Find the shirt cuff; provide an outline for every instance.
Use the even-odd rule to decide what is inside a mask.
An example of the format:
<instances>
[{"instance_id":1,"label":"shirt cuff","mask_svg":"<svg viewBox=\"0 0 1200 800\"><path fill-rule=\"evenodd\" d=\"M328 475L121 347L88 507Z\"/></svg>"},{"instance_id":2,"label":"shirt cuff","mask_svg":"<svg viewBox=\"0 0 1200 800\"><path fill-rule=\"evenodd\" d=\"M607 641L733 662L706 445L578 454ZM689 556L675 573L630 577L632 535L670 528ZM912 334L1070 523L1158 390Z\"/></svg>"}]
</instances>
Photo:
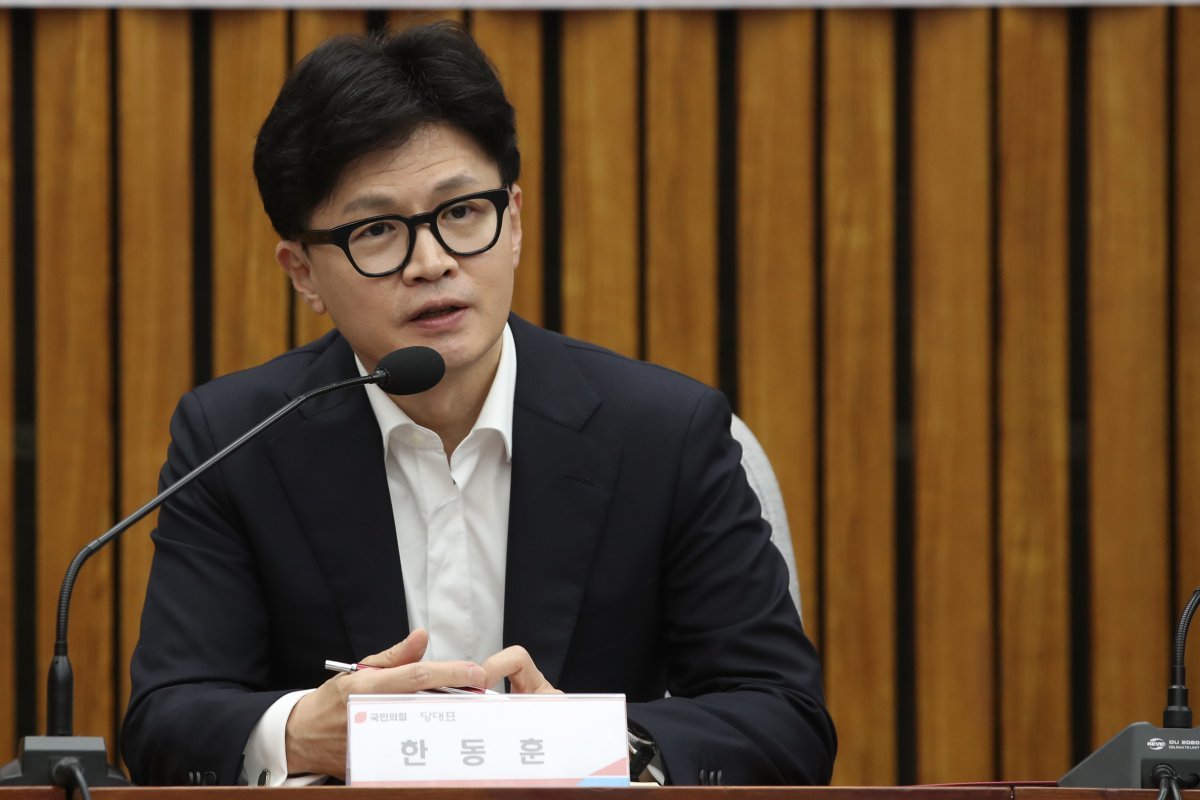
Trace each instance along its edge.
<instances>
[{"instance_id":1,"label":"shirt cuff","mask_svg":"<svg viewBox=\"0 0 1200 800\"><path fill-rule=\"evenodd\" d=\"M661 762L661 753L656 753L652 760L647 766L645 772L649 774L657 785L665 785L666 781L665 772L662 767Z\"/></svg>"},{"instance_id":2,"label":"shirt cuff","mask_svg":"<svg viewBox=\"0 0 1200 800\"><path fill-rule=\"evenodd\" d=\"M290 693L282 696L267 709L251 731L244 750L242 782L259 786L301 786L324 782L328 776L306 774L288 777L285 742L287 721L293 708L301 698L315 690L310 689Z\"/></svg>"},{"instance_id":3,"label":"shirt cuff","mask_svg":"<svg viewBox=\"0 0 1200 800\"><path fill-rule=\"evenodd\" d=\"M649 785L665 785L665 772L662 767L661 753L656 746L655 751L650 761L645 766L639 775L631 775L631 783ZM635 750L632 731L627 729L628 745L629 754L631 758L635 755Z\"/></svg>"}]
</instances>

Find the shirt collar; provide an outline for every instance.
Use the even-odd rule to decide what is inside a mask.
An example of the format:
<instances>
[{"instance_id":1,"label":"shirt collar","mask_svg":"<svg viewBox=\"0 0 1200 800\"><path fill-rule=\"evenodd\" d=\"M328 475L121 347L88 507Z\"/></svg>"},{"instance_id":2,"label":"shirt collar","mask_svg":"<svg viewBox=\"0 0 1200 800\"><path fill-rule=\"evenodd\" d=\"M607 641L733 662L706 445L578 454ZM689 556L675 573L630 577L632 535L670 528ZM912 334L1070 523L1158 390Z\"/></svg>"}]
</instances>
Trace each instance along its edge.
<instances>
[{"instance_id":1,"label":"shirt collar","mask_svg":"<svg viewBox=\"0 0 1200 800\"><path fill-rule=\"evenodd\" d=\"M512 423L516 383L517 361L515 343L509 326L506 322L502 334L500 360L491 386L479 415L464 441L468 441L477 430L494 430L499 434L504 444L507 458L511 462L513 449L512 434ZM368 384L365 388L372 409L380 428L386 458L388 454L392 431L404 427L425 429L416 423L377 385ZM356 353L355 364L360 377L368 374Z\"/></svg>"}]
</instances>

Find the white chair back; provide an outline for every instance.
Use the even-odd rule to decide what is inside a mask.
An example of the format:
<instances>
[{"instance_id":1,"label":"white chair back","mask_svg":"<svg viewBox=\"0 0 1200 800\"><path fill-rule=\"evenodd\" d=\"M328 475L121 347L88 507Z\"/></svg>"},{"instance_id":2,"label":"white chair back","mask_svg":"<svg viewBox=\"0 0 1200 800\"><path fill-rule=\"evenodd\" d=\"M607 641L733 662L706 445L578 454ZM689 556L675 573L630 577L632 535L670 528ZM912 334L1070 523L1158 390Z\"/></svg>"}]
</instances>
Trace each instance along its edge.
<instances>
[{"instance_id":1,"label":"white chair back","mask_svg":"<svg viewBox=\"0 0 1200 800\"><path fill-rule=\"evenodd\" d=\"M734 414L731 425L731 434L743 447L742 464L750 484L759 499L764 519L771 525L772 540L783 556L788 568L790 581L790 592L798 611L802 615L801 601L794 552L782 494L774 472L763 448L743 420Z\"/></svg>"}]
</instances>

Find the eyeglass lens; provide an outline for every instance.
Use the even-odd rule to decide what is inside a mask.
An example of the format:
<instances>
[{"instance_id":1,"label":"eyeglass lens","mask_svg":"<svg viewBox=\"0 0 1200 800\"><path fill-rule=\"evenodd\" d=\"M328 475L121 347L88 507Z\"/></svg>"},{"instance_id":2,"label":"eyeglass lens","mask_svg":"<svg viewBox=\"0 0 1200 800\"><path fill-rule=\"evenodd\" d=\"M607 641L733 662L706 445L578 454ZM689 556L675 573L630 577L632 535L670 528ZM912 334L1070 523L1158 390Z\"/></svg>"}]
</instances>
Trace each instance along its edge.
<instances>
[{"instance_id":1,"label":"eyeglass lens","mask_svg":"<svg viewBox=\"0 0 1200 800\"><path fill-rule=\"evenodd\" d=\"M492 201L486 198L468 198L440 210L433 224L448 250L457 255L469 255L489 247L496 238L501 217ZM390 272L404 262L409 250L409 228L400 220L378 220L366 223L351 232L348 242L351 255L358 268L368 274Z\"/></svg>"}]
</instances>

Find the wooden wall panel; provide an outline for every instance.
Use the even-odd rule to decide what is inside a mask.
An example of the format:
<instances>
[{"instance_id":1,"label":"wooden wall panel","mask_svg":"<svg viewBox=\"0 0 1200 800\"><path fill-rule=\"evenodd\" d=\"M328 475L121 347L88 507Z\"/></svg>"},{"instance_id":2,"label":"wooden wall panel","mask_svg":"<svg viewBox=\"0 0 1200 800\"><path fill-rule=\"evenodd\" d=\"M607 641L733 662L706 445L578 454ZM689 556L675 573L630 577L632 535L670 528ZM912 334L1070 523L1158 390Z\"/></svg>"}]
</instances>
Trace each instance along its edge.
<instances>
[{"instance_id":1,"label":"wooden wall panel","mask_svg":"<svg viewBox=\"0 0 1200 800\"><path fill-rule=\"evenodd\" d=\"M306 9L293 12L292 25L292 45L293 63L298 62L319 44L328 39L342 34L365 33L367 29L366 12L359 10Z\"/></svg>"},{"instance_id":2,"label":"wooden wall panel","mask_svg":"<svg viewBox=\"0 0 1200 800\"><path fill-rule=\"evenodd\" d=\"M881 10L835 10L825 14L823 137L823 260L824 424L824 562L823 650L827 698L840 733L835 779L838 784L893 783L898 779L896 755L895 503L894 224L894 85L893 12Z\"/></svg>"},{"instance_id":3,"label":"wooden wall panel","mask_svg":"<svg viewBox=\"0 0 1200 800\"><path fill-rule=\"evenodd\" d=\"M13 275L14 253L12 220L13 208L13 181L12 116L7 114L0 121L0 296L0 339L4 343L0 348L0 631L3 638L0 647L0 755L14 752L15 697L13 692L16 670L16 601L13 563L15 550L14 475L14 366ZM12 73L11 12L4 10L0 12L0 108L7 109L12 106Z\"/></svg>"},{"instance_id":4,"label":"wooden wall panel","mask_svg":"<svg viewBox=\"0 0 1200 800\"><path fill-rule=\"evenodd\" d=\"M192 272L193 232L191 44L190 16L179 11L126 10L117 11L118 158L120 187L118 235L120 324L119 333L121 516L133 512L157 492L157 476L167 452L169 418L180 396L190 388L193 381L192 348ZM149 536L156 514L123 535L120 545L120 643L121 708L128 698L128 665L139 634L141 612L153 549Z\"/></svg>"},{"instance_id":5,"label":"wooden wall panel","mask_svg":"<svg viewBox=\"0 0 1200 800\"><path fill-rule=\"evenodd\" d=\"M1200 6L1174 8L1176 62L1175 97L1175 216L1173 221L1175 236L1176 438L1178 546L1176 569L1178 593L1173 600L1172 612L1177 615L1192 592L1200 583L1200 149L1195 144L1200 141ZM1200 643L1192 642L1188 649L1188 665L1195 665Z\"/></svg>"},{"instance_id":6,"label":"wooden wall panel","mask_svg":"<svg viewBox=\"0 0 1200 800\"><path fill-rule=\"evenodd\" d=\"M292 36L293 63L297 62L325 40L341 34L366 32L366 13L360 10L311 10L293 11ZM299 296L293 293L294 316L293 345L300 345L316 339L334 327L329 314L316 315Z\"/></svg>"},{"instance_id":7,"label":"wooden wall panel","mask_svg":"<svg viewBox=\"0 0 1200 800\"><path fill-rule=\"evenodd\" d=\"M388 12L388 27L393 30L400 30L417 25L421 25L443 20L448 20L462 24L466 21L463 9L430 9L428 10L395 10Z\"/></svg>"},{"instance_id":8,"label":"wooden wall panel","mask_svg":"<svg viewBox=\"0 0 1200 800\"><path fill-rule=\"evenodd\" d=\"M213 11L211 31L212 95L211 136L212 145L213 263L213 366L217 375L258 364L288 349L290 287L272 255L278 238L263 210L251 170L255 137L281 86L287 67L287 12L280 10Z\"/></svg>"},{"instance_id":9,"label":"wooden wall panel","mask_svg":"<svg viewBox=\"0 0 1200 800\"><path fill-rule=\"evenodd\" d=\"M816 65L815 12L808 10L744 11L738 15L737 141L738 145L738 351L740 412L760 440L774 467L784 498L794 546L805 627L815 642L820 638L817 573L816 392L815 203L815 107Z\"/></svg>"},{"instance_id":10,"label":"wooden wall panel","mask_svg":"<svg viewBox=\"0 0 1200 800\"><path fill-rule=\"evenodd\" d=\"M993 703L991 466L990 39L989 9L923 10L915 16L913 50L913 331L915 479L915 634L918 758L918 782L984 780L992 778ZM963 675L977 676L968 691L973 713L963 715Z\"/></svg>"},{"instance_id":11,"label":"wooden wall panel","mask_svg":"<svg viewBox=\"0 0 1200 800\"><path fill-rule=\"evenodd\" d=\"M645 39L653 44L645 53L644 106L643 113L645 206L642 210L646 261L644 265L646 358L712 385L717 383L717 130L716 17L713 11L647 11L645 18Z\"/></svg>"},{"instance_id":12,"label":"wooden wall panel","mask_svg":"<svg viewBox=\"0 0 1200 800\"><path fill-rule=\"evenodd\" d=\"M1167 544L1167 430L1166 111L1166 13L1164 8L1115 9L1097 8L1089 11L1088 86L1088 329L1091 562L1093 742L1098 745L1129 723L1161 709L1168 641Z\"/></svg>"},{"instance_id":13,"label":"wooden wall panel","mask_svg":"<svg viewBox=\"0 0 1200 800\"><path fill-rule=\"evenodd\" d=\"M637 97L639 56L637 11L568 12L562 18L562 132L563 230L562 299L564 332L633 356L639 353L639 181L637 153L639 149Z\"/></svg>"},{"instance_id":14,"label":"wooden wall panel","mask_svg":"<svg viewBox=\"0 0 1200 800\"><path fill-rule=\"evenodd\" d=\"M1060 778L1070 767L1069 497L1067 131L1067 14L1066 10L1005 8L997 12L997 130L998 356L997 382L998 416L998 539L1000 776L1017 779L1047 780Z\"/></svg>"},{"instance_id":15,"label":"wooden wall panel","mask_svg":"<svg viewBox=\"0 0 1200 800\"><path fill-rule=\"evenodd\" d=\"M37 674L50 664L58 593L65 570L78 549L109 527L112 520L113 443L111 397L110 306L111 276L109 12L105 10L38 10L34 22L35 147L36 347L37 493ZM111 551L98 554L87 563L75 585L70 632L75 696L89 699L76 705L75 733L106 736L112 744L113 575ZM39 731L44 731L44 682L39 681Z\"/></svg>"},{"instance_id":16,"label":"wooden wall panel","mask_svg":"<svg viewBox=\"0 0 1200 800\"><path fill-rule=\"evenodd\" d=\"M543 321L544 282L543 247L544 216L543 73L542 13L534 11L494 11L478 10L472 13L472 34L494 63L499 73L509 100L516 110L518 141L521 153L521 171L518 184L522 189L523 202L521 213L524 234L519 266L516 274L513 310L526 319L539 324Z\"/></svg>"},{"instance_id":17,"label":"wooden wall panel","mask_svg":"<svg viewBox=\"0 0 1200 800\"><path fill-rule=\"evenodd\" d=\"M987 777L1053 779L1070 766L1072 661L1091 669L1093 741L1161 709L1169 624L1200 573L1200 322L1200 10L1185 8L1089 9L1086 80L1068 83L1068 12L1058 9L912 10L912 81L897 72L895 11L737 11L737 50L724 62L711 12L393 12L396 27L447 16L466 21L501 72L520 122L526 239L516 292L517 310L534 320L560 308L567 332L715 380L718 308L715 216L721 188L737 191L737 354L740 408L772 456L790 512L808 626L824 652L828 697L841 737L836 782L873 784ZM212 336L216 373L260 362L325 329L307 310L294 309L250 170L254 137L289 63L331 32L366 27L364 11L0 11L0 222L0 290L29 269L36 289L36 330L15 330L11 300L0 300L0 328L11 341L0 357L0 491L0 552L14 553L13 515L36 516L36 595L13 602L13 558L0 558L0 628L28 625L39 637L18 691L40 695L58 585L74 550L151 493L167 440L166 415L192 379L193 335ZM150 552L141 528L122 541L118 573L106 553L85 567L72 611L80 732L113 735ZM13 363L36 364L36 494L13 497ZM1069 400L1078 390L1087 401L1088 552L1071 554ZM561 297L543 297L544 187L561 183ZM718 185L718 79L736 80L736 187ZM899 478L897 363L914 367L913 495ZM192 252L213 254L213 318L192 321ZM192 23L210 35L210 97L192 105ZM1091 575L1087 618L1070 620L1071 556ZM914 574L897 546L897 505L915 501ZM210 147L211 184L193 187L193 127ZM33 75L10 39L15 19L33 21ZM0 692L0 751L12 748L16 694ZM897 592L914 588L913 642L900 641ZM896 282L897 242L912 237L912 294ZM1071 363L1070 334L1086 319L1087 365ZM1068 284L1070 246L1086 259L1087 287ZM34 152L12 138L33 99ZM15 685L11 634L0 649L0 684ZM13 170L29 161L35 193L14 197ZM1070 653L1070 624L1091 630L1089 651ZM543 97L546 58L555 59L560 96ZM194 210L211 225L211 241L192 241ZM34 244L34 264L14 264L14 241ZM1088 146L1070 154L1068 134L1077 122ZM1073 232L1069 209L1085 211L1086 230ZM85 391L58 388L64 371ZM543 42L547 18L562 37Z\"/></svg>"}]
</instances>

